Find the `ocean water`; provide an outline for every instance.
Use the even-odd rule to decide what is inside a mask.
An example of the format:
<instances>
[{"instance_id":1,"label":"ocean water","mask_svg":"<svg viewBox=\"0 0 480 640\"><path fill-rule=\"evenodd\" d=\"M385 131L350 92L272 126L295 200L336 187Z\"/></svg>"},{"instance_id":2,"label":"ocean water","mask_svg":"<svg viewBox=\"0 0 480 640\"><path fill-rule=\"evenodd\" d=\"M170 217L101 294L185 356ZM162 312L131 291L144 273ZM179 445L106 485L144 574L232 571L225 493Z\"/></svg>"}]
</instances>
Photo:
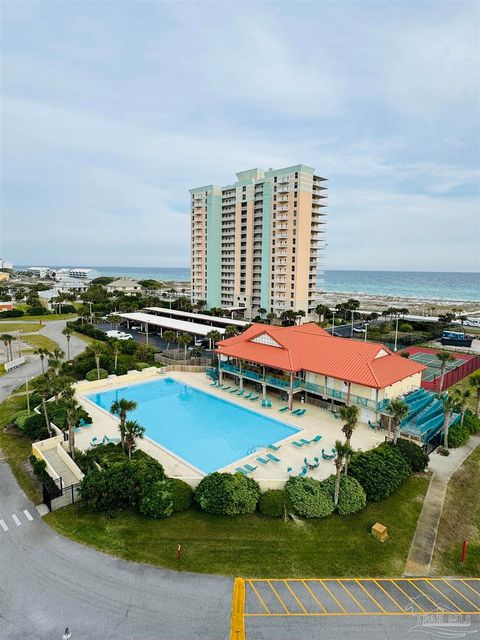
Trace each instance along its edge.
<instances>
[{"instance_id":1,"label":"ocean water","mask_svg":"<svg viewBox=\"0 0 480 640\"><path fill-rule=\"evenodd\" d=\"M319 288L328 292L343 292L360 293L429 299L480 301L480 273L395 271L326 270L323 282L319 282ZM102 267L90 266L104 276L124 276L136 279L153 279L171 281L183 281L188 282L190 278L190 268L140 267Z\"/></svg>"},{"instance_id":2,"label":"ocean water","mask_svg":"<svg viewBox=\"0 0 480 640\"><path fill-rule=\"evenodd\" d=\"M204 472L210 473L246 456L254 450L259 450L299 432L295 427L248 409L248 405L256 405L245 399L245 406L238 405L169 378L149 382L87 395L88 399L107 411L115 400L123 398L137 402L137 408L131 412L131 419L137 420L145 427L147 436Z\"/></svg>"}]
</instances>

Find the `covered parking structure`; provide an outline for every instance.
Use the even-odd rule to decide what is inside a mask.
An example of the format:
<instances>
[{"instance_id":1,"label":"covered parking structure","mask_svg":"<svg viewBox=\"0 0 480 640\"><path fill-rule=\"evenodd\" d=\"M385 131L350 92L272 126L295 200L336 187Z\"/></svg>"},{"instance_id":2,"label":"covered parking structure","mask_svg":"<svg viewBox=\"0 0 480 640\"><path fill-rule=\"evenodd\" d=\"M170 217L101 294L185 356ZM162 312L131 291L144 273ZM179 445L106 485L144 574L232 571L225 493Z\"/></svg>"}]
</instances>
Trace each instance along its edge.
<instances>
[{"instance_id":1,"label":"covered parking structure","mask_svg":"<svg viewBox=\"0 0 480 640\"><path fill-rule=\"evenodd\" d=\"M144 310L152 313L155 315L181 319L190 322L197 322L203 324L209 325L211 331L212 327L216 329L220 327L234 326L242 330L250 323L243 320L213 316L205 314L201 314L173 309L169 309L161 307L149 307Z\"/></svg>"},{"instance_id":2,"label":"covered parking structure","mask_svg":"<svg viewBox=\"0 0 480 640\"><path fill-rule=\"evenodd\" d=\"M218 331L222 336L226 329L173 318L169 318L142 312L131 312L129 313L118 313L120 317L127 321L128 329L133 322L139 324L146 335L146 343L148 344L149 327L155 327L155 331L158 331L163 338L163 330L175 331L176 335L180 333L188 333L196 337L206 338L208 334L213 330Z\"/></svg>"}]
</instances>

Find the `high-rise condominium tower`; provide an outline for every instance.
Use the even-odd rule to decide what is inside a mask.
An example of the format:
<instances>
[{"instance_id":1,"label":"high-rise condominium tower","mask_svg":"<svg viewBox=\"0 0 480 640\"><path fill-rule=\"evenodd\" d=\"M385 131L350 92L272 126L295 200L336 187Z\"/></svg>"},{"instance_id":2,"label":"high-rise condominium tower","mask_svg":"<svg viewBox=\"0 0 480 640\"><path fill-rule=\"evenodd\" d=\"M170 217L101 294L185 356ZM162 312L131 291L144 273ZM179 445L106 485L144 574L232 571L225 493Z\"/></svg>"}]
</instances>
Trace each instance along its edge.
<instances>
[{"instance_id":1,"label":"high-rise condominium tower","mask_svg":"<svg viewBox=\"0 0 480 640\"><path fill-rule=\"evenodd\" d=\"M212 185L191 189L192 279L192 303L205 299L208 307L245 308L245 317L250 319L255 316L260 308L279 314L286 310L303 311L310 316L316 305L316 288L322 254L325 246L325 233L326 179L316 175L313 168L303 165L298 165L275 170L254 169L237 173L237 182L223 187Z\"/></svg>"}]
</instances>

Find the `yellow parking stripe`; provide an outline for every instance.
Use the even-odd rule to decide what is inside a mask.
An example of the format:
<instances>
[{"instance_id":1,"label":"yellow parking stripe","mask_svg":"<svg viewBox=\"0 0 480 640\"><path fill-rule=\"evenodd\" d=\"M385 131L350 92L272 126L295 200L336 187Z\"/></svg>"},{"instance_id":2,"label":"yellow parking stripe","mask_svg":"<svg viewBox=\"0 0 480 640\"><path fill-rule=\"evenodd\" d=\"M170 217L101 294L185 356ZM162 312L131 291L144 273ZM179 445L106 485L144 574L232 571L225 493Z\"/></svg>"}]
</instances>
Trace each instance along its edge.
<instances>
[{"instance_id":1,"label":"yellow parking stripe","mask_svg":"<svg viewBox=\"0 0 480 640\"><path fill-rule=\"evenodd\" d=\"M366 612L366 610L360 603L350 590L342 583L344 582L339 582L339 583L347 593L349 596L357 605L361 610L362 612Z\"/></svg>"},{"instance_id":2,"label":"yellow parking stripe","mask_svg":"<svg viewBox=\"0 0 480 640\"><path fill-rule=\"evenodd\" d=\"M342 612L347 613L345 609L342 605L330 590L323 580L319 579L318 582L322 583L321 584L331 597L337 604L342 611Z\"/></svg>"},{"instance_id":3,"label":"yellow parking stripe","mask_svg":"<svg viewBox=\"0 0 480 640\"><path fill-rule=\"evenodd\" d=\"M302 584L303 583L305 587L311 595L312 597L319 606L323 611L325 613L327 613L327 611L323 604L318 599L310 588L306 582L307 581L302 580Z\"/></svg>"},{"instance_id":4,"label":"yellow parking stripe","mask_svg":"<svg viewBox=\"0 0 480 640\"><path fill-rule=\"evenodd\" d=\"M429 580L428 583L431 587L435 589L440 595L452 605L461 613L462 609L446 595L436 586L435 585L433 581Z\"/></svg>"},{"instance_id":5,"label":"yellow parking stripe","mask_svg":"<svg viewBox=\"0 0 480 640\"><path fill-rule=\"evenodd\" d=\"M295 593L286 580L283 581L283 582L290 592L296 601L299 606L300 606L304 613L308 613L307 611Z\"/></svg>"},{"instance_id":6,"label":"yellow parking stripe","mask_svg":"<svg viewBox=\"0 0 480 640\"><path fill-rule=\"evenodd\" d=\"M431 602L434 607L434 613L439 608L437 604L421 589L415 584L410 580L408 580L412 586L416 589L427 599Z\"/></svg>"},{"instance_id":7,"label":"yellow parking stripe","mask_svg":"<svg viewBox=\"0 0 480 640\"><path fill-rule=\"evenodd\" d=\"M394 581L393 583L395 587L405 595L412 603L416 607L423 613L427 613L427 611L420 606L409 594L402 589L398 583L398 581Z\"/></svg>"},{"instance_id":8,"label":"yellow parking stripe","mask_svg":"<svg viewBox=\"0 0 480 640\"><path fill-rule=\"evenodd\" d=\"M273 592L279 601L281 605L285 612L285 613L290 614L289 610L288 609L285 605L280 597L277 592L270 580L267 580L268 583Z\"/></svg>"},{"instance_id":9,"label":"yellow parking stripe","mask_svg":"<svg viewBox=\"0 0 480 640\"><path fill-rule=\"evenodd\" d=\"M354 581L361 587L374 603L376 605L377 605L382 612L387 613L386 611L377 601L361 583L357 580Z\"/></svg>"},{"instance_id":10,"label":"yellow parking stripe","mask_svg":"<svg viewBox=\"0 0 480 640\"><path fill-rule=\"evenodd\" d=\"M385 594L394 604L400 611L404 611L402 608L394 598L382 587L380 583L379 583L375 580L372 581L385 593Z\"/></svg>"},{"instance_id":11,"label":"yellow parking stripe","mask_svg":"<svg viewBox=\"0 0 480 640\"><path fill-rule=\"evenodd\" d=\"M461 592L452 584L447 580L444 580L445 583L451 588L455 591L465 600L470 603L473 607L477 608L477 605L476 605L466 596Z\"/></svg>"},{"instance_id":12,"label":"yellow parking stripe","mask_svg":"<svg viewBox=\"0 0 480 640\"><path fill-rule=\"evenodd\" d=\"M242 578L235 578L232 596L232 608L231 617L230 640L245 640L245 627L244 623L245 601L245 580Z\"/></svg>"},{"instance_id":13,"label":"yellow parking stripe","mask_svg":"<svg viewBox=\"0 0 480 640\"><path fill-rule=\"evenodd\" d=\"M470 586L465 580L461 580L461 582L471 590L474 592L477 597L480 597L480 592L477 591ZM474 579L475 581L480 579Z\"/></svg>"},{"instance_id":14,"label":"yellow parking stripe","mask_svg":"<svg viewBox=\"0 0 480 640\"><path fill-rule=\"evenodd\" d=\"M253 583L252 580L248 580L248 584L249 584L256 595L258 599L268 614L270 614L270 611L266 605L263 599L260 595Z\"/></svg>"},{"instance_id":15,"label":"yellow parking stripe","mask_svg":"<svg viewBox=\"0 0 480 640\"><path fill-rule=\"evenodd\" d=\"M245 617L320 617L333 616L342 617L349 616L353 617L358 616L377 616L381 617L386 616L411 616L411 612L383 612L379 611L371 612L334 612L322 613L318 612L310 613L272 613L268 614L260 613L245 613ZM462 615L480 615L480 611L462 611ZM441 615L452 615L452 611L443 611L440 610L433 613Z\"/></svg>"}]
</instances>

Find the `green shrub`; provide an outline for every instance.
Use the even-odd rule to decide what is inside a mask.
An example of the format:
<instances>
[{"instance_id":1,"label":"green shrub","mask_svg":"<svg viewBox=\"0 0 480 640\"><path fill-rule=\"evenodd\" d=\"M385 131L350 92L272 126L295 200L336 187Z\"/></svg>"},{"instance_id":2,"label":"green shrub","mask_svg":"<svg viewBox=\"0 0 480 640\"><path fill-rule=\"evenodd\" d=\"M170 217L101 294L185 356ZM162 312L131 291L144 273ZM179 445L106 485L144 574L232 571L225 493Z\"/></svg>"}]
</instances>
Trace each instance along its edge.
<instances>
[{"instance_id":1,"label":"green shrub","mask_svg":"<svg viewBox=\"0 0 480 640\"><path fill-rule=\"evenodd\" d=\"M88 371L85 377L87 381L94 381L100 379L104 379L108 377L108 371L104 369L100 368L97 372L97 369L92 369Z\"/></svg>"},{"instance_id":2,"label":"green shrub","mask_svg":"<svg viewBox=\"0 0 480 640\"><path fill-rule=\"evenodd\" d=\"M334 509L333 501L327 489L323 486L321 482L312 478L295 476L297 477L290 477L285 486L285 490L296 513L307 518L321 518L331 514Z\"/></svg>"},{"instance_id":3,"label":"green shrub","mask_svg":"<svg viewBox=\"0 0 480 640\"><path fill-rule=\"evenodd\" d=\"M399 330L403 332L412 332L413 330L413 326L410 324L405 322L400 324L399 325Z\"/></svg>"},{"instance_id":4,"label":"green shrub","mask_svg":"<svg viewBox=\"0 0 480 640\"><path fill-rule=\"evenodd\" d=\"M134 366L135 369L140 371L151 366L151 365L145 362L136 362Z\"/></svg>"},{"instance_id":5,"label":"green shrub","mask_svg":"<svg viewBox=\"0 0 480 640\"><path fill-rule=\"evenodd\" d=\"M49 315L50 313L45 307L41 306L31 306L27 308L26 312L28 316L29 315L33 316L40 315Z\"/></svg>"},{"instance_id":6,"label":"green shrub","mask_svg":"<svg viewBox=\"0 0 480 640\"><path fill-rule=\"evenodd\" d=\"M0 313L0 319L11 318L20 317L24 315L24 311L17 309L12 309L14 310L9 310L1 312Z\"/></svg>"},{"instance_id":7,"label":"green shrub","mask_svg":"<svg viewBox=\"0 0 480 640\"><path fill-rule=\"evenodd\" d=\"M45 439L49 437L48 432L43 414L32 413L25 421L22 430L32 441L36 441Z\"/></svg>"},{"instance_id":8,"label":"green shrub","mask_svg":"<svg viewBox=\"0 0 480 640\"><path fill-rule=\"evenodd\" d=\"M480 418L473 413L471 411L467 410L464 417L464 426L469 430L470 434L480 433Z\"/></svg>"},{"instance_id":9,"label":"green shrub","mask_svg":"<svg viewBox=\"0 0 480 640\"><path fill-rule=\"evenodd\" d=\"M258 483L251 478L244 476L239 473L234 474L214 472L202 479L195 492L195 500L204 511L215 514L228 515L235 515L254 512L260 495L260 489Z\"/></svg>"},{"instance_id":10,"label":"green shrub","mask_svg":"<svg viewBox=\"0 0 480 640\"><path fill-rule=\"evenodd\" d=\"M400 437L395 446L408 464L413 472L419 472L423 471L427 468L429 461L429 457L420 446L413 442Z\"/></svg>"},{"instance_id":11,"label":"green shrub","mask_svg":"<svg viewBox=\"0 0 480 640\"><path fill-rule=\"evenodd\" d=\"M258 505L261 513L269 517L276 518L283 517L288 503L288 496L285 490L268 490L261 494Z\"/></svg>"},{"instance_id":12,"label":"green shrub","mask_svg":"<svg viewBox=\"0 0 480 640\"><path fill-rule=\"evenodd\" d=\"M470 432L468 428L464 424L463 426L459 423L449 429L448 438L448 444L449 448L456 448L461 446L469 440L470 436Z\"/></svg>"},{"instance_id":13,"label":"green shrub","mask_svg":"<svg viewBox=\"0 0 480 640\"><path fill-rule=\"evenodd\" d=\"M443 456L446 457L450 455L450 451L442 446L439 446L436 451L437 451L438 454Z\"/></svg>"},{"instance_id":14,"label":"green shrub","mask_svg":"<svg viewBox=\"0 0 480 640\"><path fill-rule=\"evenodd\" d=\"M40 395L36 392L34 390L34 392L30 394L30 405L32 408L37 407L42 404L42 399Z\"/></svg>"},{"instance_id":15,"label":"green shrub","mask_svg":"<svg viewBox=\"0 0 480 640\"><path fill-rule=\"evenodd\" d=\"M193 499L193 490L190 485L180 479L174 478L167 478L163 483L167 492L168 492L172 499L173 512L177 512L186 511L191 506Z\"/></svg>"},{"instance_id":16,"label":"green shrub","mask_svg":"<svg viewBox=\"0 0 480 640\"><path fill-rule=\"evenodd\" d=\"M139 509L141 513L147 516L159 519L169 517L173 511L173 502L171 494L166 489L165 482L156 482L148 488L148 490L143 496L139 504Z\"/></svg>"},{"instance_id":17,"label":"green shrub","mask_svg":"<svg viewBox=\"0 0 480 640\"><path fill-rule=\"evenodd\" d=\"M56 484L46 470L46 462L42 459L37 459L33 454L29 458L31 465L35 475L41 483L45 485L50 491L54 490L58 488Z\"/></svg>"},{"instance_id":18,"label":"green shrub","mask_svg":"<svg viewBox=\"0 0 480 640\"><path fill-rule=\"evenodd\" d=\"M75 321L67 322L67 326L71 328L75 331L82 334L101 341L107 341L107 337L105 333L97 328L90 324L81 324L81 321Z\"/></svg>"},{"instance_id":19,"label":"green shrub","mask_svg":"<svg viewBox=\"0 0 480 640\"><path fill-rule=\"evenodd\" d=\"M15 413L11 420L12 423L20 429L23 430L26 421L31 414L26 410L22 410L16 413Z\"/></svg>"},{"instance_id":20,"label":"green shrub","mask_svg":"<svg viewBox=\"0 0 480 640\"><path fill-rule=\"evenodd\" d=\"M410 467L398 449L388 444L383 444L371 450L355 454L349 464L349 475L356 478L364 489L368 500L377 501L387 497L397 490L400 485L408 478L411 473Z\"/></svg>"},{"instance_id":21,"label":"green shrub","mask_svg":"<svg viewBox=\"0 0 480 640\"><path fill-rule=\"evenodd\" d=\"M366 507L366 494L363 488L357 480L350 476L341 475L340 479L339 496L337 510L340 515L346 515L355 513ZM332 499L334 500L336 475L331 475L326 480L322 481L322 485L327 489Z\"/></svg>"}]
</instances>

